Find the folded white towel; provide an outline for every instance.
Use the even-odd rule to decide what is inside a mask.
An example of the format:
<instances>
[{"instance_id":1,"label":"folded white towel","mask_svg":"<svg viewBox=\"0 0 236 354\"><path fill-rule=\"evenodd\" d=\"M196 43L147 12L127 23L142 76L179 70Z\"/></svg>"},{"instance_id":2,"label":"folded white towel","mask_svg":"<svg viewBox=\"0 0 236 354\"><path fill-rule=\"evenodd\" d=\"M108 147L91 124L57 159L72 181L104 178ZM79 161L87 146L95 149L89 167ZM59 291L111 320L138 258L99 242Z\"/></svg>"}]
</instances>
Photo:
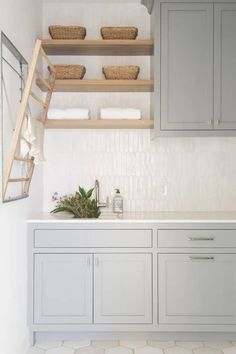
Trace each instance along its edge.
<instances>
[{"instance_id":1,"label":"folded white towel","mask_svg":"<svg viewBox=\"0 0 236 354\"><path fill-rule=\"evenodd\" d=\"M49 109L48 112L48 119L90 119L90 113L89 109L85 108L72 108L68 109Z\"/></svg>"},{"instance_id":2,"label":"folded white towel","mask_svg":"<svg viewBox=\"0 0 236 354\"><path fill-rule=\"evenodd\" d=\"M65 118L65 110L63 109L49 109L48 112L48 119L61 119Z\"/></svg>"},{"instance_id":3,"label":"folded white towel","mask_svg":"<svg viewBox=\"0 0 236 354\"><path fill-rule=\"evenodd\" d=\"M90 117L90 113L89 109L85 108L69 108L71 109L66 109L66 118L75 119L89 119Z\"/></svg>"},{"instance_id":4,"label":"folded white towel","mask_svg":"<svg viewBox=\"0 0 236 354\"><path fill-rule=\"evenodd\" d=\"M100 118L103 119L141 119L141 110L137 109L125 108L126 109L120 108L102 108L100 112Z\"/></svg>"},{"instance_id":5,"label":"folded white towel","mask_svg":"<svg viewBox=\"0 0 236 354\"><path fill-rule=\"evenodd\" d=\"M45 161L43 150L44 132L44 128L43 124L39 121L31 118L31 117L28 113L28 115L25 120L22 129L21 139L20 146L20 153L21 157L25 158L28 153L30 155L29 156L34 158L34 162L35 164L39 164L41 162Z\"/></svg>"}]
</instances>

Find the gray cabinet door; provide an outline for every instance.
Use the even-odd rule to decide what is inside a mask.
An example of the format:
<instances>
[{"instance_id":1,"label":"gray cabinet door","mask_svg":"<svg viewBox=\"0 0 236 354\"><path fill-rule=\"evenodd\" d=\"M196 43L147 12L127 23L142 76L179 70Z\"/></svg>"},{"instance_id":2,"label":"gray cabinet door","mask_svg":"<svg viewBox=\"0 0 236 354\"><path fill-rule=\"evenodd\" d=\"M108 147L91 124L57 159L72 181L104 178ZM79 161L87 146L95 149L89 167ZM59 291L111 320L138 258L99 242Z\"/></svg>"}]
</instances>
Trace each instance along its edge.
<instances>
[{"instance_id":1,"label":"gray cabinet door","mask_svg":"<svg viewBox=\"0 0 236 354\"><path fill-rule=\"evenodd\" d=\"M215 112L214 116L215 120L215 129L236 129L236 4L214 4L214 31L215 67L215 86L214 90L215 94Z\"/></svg>"},{"instance_id":2,"label":"gray cabinet door","mask_svg":"<svg viewBox=\"0 0 236 354\"><path fill-rule=\"evenodd\" d=\"M161 324L223 324L236 324L236 254L161 254L159 257L159 318Z\"/></svg>"},{"instance_id":3,"label":"gray cabinet door","mask_svg":"<svg viewBox=\"0 0 236 354\"><path fill-rule=\"evenodd\" d=\"M191 3L166 3L161 5L161 130L207 130L213 128L213 37L213 4Z\"/></svg>"},{"instance_id":4,"label":"gray cabinet door","mask_svg":"<svg viewBox=\"0 0 236 354\"><path fill-rule=\"evenodd\" d=\"M94 319L95 323L131 324L137 324L152 323L152 256L149 254L98 254L95 257L94 280Z\"/></svg>"},{"instance_id":5,"label":"gray cabinet door","mask_svg":"<svg viewBox=\"0 0 236 354\"><path fill-rule=\"evenodd\" d=\"M34 323L43 324L62 324L85 323L92 323L92 256L87 254L36 254L35 257L34 312Z\"/></svg>"}]
</instances>

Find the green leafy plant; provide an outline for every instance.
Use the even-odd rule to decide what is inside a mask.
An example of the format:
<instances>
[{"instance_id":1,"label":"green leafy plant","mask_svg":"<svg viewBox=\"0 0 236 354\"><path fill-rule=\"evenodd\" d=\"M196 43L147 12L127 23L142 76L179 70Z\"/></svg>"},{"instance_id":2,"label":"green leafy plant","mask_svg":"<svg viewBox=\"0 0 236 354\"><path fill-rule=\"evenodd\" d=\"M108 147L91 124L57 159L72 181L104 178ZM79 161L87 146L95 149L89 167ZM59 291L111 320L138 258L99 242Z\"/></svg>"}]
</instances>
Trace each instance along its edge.
<instances>
[{"instance_id":1,"label":"green leafy plant","mask_svg":"<svg viewBox=\"0 0 236 354\"><path fill-rule=\"evenodd\" d=\"M73 214L74 218L97 218L99 217L101 213L96 200L92 198L92 195L94 188L93 188L86 192L85 189L79 186L79 190L74 193L76 194L68 196L65 196L59 199L59 201L58 201L55 209L50 212L52 213L67 212Z\"/></svg>"}]
</instances>

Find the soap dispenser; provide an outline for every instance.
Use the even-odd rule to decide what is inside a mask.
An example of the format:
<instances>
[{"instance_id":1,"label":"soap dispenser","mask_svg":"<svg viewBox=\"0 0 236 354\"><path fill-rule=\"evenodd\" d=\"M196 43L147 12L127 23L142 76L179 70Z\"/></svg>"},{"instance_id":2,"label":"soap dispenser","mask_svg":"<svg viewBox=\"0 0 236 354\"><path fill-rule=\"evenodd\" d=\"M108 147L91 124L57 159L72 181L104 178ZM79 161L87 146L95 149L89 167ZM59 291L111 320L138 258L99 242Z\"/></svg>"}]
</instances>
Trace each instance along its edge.
<instances>
[{"instance_id":1,"label":"soap dispenser","mask_svg":"<svg viewBox=\"0 0 236 354\"><path fill-rule=\"evenodd\" d=\"M123 213L123 198L120 193L120 190L119 189L115 189L116 192L113 198L113 212L116 213Z\"/></svg>"}]
</instances>

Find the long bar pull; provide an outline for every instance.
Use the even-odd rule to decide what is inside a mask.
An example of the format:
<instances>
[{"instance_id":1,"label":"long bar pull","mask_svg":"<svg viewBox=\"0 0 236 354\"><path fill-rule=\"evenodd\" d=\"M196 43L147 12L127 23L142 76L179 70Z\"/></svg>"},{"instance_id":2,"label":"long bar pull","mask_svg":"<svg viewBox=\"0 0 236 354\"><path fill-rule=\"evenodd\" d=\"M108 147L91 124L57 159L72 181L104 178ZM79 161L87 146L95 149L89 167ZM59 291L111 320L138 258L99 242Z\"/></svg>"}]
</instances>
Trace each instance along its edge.
<instances>
[{"instance_id":1,"label":"long bar pull","mask_svg":"<svg viewBox=\"0 0 236 354\"><path fill-rule=\"evenodd\" d=\"M99 265L99 258L97 256L95 259L95 266L98 267Z\"/></svg>"},{"instance_id":2,"label":"long bar pull","mask_svg":"<svg viewBox=\"0 0 236 354\"><path fill-rule=\"evenodd\" d=\"M214 237L188 237L189 241L214 241Z\"/></svg>"},{"instance_id":3,"label":"long bar pull","mask_svg":"<svg viewBox=\"0 0 236 354\"><path fill-rule=\"evenodd\" d=\"M214 257L212 256L189 256L190 260L194 260L192 261L197 260L214 260Z\"/></svg>"},{"instance_id":4,"label":"long bar pull","mask_svg":"<svg viewBox=\"0 0 236 354\"><path fill-rule=\"evenodd\" d=\"M91 259L89 258L87 258L87 266L90 267L91 265Z\"/></svg>"}]
</instances>

